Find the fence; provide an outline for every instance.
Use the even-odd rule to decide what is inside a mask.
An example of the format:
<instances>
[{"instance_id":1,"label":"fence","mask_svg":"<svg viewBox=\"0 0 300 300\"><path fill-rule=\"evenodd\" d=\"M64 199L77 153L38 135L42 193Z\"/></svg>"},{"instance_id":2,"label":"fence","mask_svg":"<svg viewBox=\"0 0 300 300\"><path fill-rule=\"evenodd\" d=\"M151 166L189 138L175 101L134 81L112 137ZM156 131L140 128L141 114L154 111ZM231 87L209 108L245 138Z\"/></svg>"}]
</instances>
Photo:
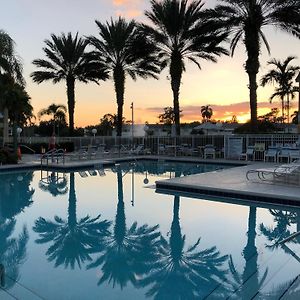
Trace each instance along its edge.
<instances>
[{"instance_id":1,"label":"fence","mask_svg":"<svg viewBox=\"0 0 300 300\"><path fill-rule=\"evenodd\" d=\"M130 149L134 148L138 145L143 145L144 149L148 149L148 153L156 154L194 155L199 156L205 145L213 145L221 157L222 155L226 158L238 158L239 152L245 152L248 146L253 146L257 144L262 144L264 149L268 149L269 146L284 146L291 145L299 147L300 141L300 135L296 134L267 134L263 135L210 135L192 136L170 137L171 136L161 137L150 136L148 137L133 137L135 138L97 136L93 137L56 137L56 143L58 144L66 142L73 142L75 150L77 150L84 146L90 146L88 145L98 146L102 145L108 150L121 145L125 148ZM28 145L38 143L42 143L49 144L49 137L20 137L19 142ZM236 152L236 156L231 156L235 150ZM235 145L233 142L235 139ZM169 151L165 151L167 148Z\"/></svg>"}]
</instances>

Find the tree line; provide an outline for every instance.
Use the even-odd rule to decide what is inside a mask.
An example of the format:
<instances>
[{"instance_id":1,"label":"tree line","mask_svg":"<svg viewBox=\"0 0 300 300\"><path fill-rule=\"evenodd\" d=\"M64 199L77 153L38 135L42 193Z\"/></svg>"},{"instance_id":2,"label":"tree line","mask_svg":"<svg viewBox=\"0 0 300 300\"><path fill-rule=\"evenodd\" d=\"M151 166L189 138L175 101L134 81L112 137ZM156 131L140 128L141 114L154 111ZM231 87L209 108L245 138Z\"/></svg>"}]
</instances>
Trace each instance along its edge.
<instances>
[{"instance_id":1,"label":"tree line","mask_svg":"<svg viewBox=\"0 0 300 300\"><path fill-rule=\"evenodd\" d=\"M139 23L134 20L128 21L121 17L107 22L95 21L98 32L97 36L80 37L77 32L74 36L70 33L58 35L52 34L50 39L45 40L44 53L46 58L36 59L32 62L38 69L31 74L33 81L39 84L51 80L54 84L62 81L66 83L67 92L70 136L74 131L75 89L78 80L85 83L92 82L99 84L103 80L113 79L117 105L117 118L116 123L117 135L121 137L122 131L123 110L126 79L130 77L135 81L138 77L145 78L151 77L157 79L163 69L168 68L173 96L174 121L176 128L176 134L180 136L180 87L183 74L186 70L186 61L194 63L201 69L201 61L207 61L216 62L221 55L233 55L238 44L242 43L246 49L247 59L244 66L249 79L249 99L251 115L251 126L254 133L257 127L257 76L259 69L259 59L263 43L270 53L270 47L262 28L272 26L300 38L300 2L293 0L218 0L216 7L209 9L204 9L204 2L200 0L189 1L185 0L150 0L150 9L145 12L147 24ZM277 77L268 73L262 81L263 86L273 81L280 84L273 97L287 97L287 102L291 100L292 85L283 87ZM18 70L10 71L0 61L0 70L6 70L6 74L13 74L14 81L18 83L16 75ZM286 65L292 60L290 56L282 65ZM276 65L279 61L274 61L269 63ZM225 47L229 41L229 50ZM299 69L293 69L294 73Z\"/></svg>"}]
</instances>

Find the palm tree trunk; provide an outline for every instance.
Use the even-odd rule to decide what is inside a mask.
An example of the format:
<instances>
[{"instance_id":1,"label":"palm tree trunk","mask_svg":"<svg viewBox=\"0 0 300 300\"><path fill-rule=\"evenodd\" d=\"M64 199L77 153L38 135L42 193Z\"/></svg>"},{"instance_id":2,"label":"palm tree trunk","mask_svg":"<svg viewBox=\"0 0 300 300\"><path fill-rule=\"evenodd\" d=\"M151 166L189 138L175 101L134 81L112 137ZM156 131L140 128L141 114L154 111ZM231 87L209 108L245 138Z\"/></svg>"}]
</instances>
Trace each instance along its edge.
<instances>
[{"instance_id":1,"label":"palm tree trunk","mask_svg":"<svg viewBox=\"0 0 300 300\"><path fill-rule=\"evenodd\" d=\"M290 101L289 94L287 94L287 119L288 127L290 123ZM289 130L289 126L288 128Z\"/></svg>"},{"instance_id":2,"label":"palm tree trunk","mask_svg":"<svg viewBox=\"0 0 300 300\"><path fill-rule=\"evenodd\" d=\"M251 124L254 132L257 130L257 86L258 88L257 81L257 75L259 68L259 53L260 49L258 29L253 24L248 24L248 27L245 28L245 44L248 57L246 63L245 68L248 75L249 81L249 92L250 100L251 120Z\"/></svg>"},{"instance_id":3,"label":"palm tree trunk","mask_svg":"<svg viewBox=\"0 0 300 300\"><path fill-rule=\"evenodd\" d=\"M74 132L74 118L75 100L75 81L74 77L68 77L67 80L66 85L67 83L67 91L68 103L69 121L69 132L70 136L73 136Z\"/></svg>"},{"instance_id":4,"label":"palm tree trunk","mask_svg":"<svg viewBox=\"0 0 300 300\"><path fill-rule=\"evenodd\" d=\"M285 117L284 108L284 98L283 96L281 100L282 110L282 123L284 123L284 115Z\"/></svg>"},{"instance_id":5,"label":"palm tree trunk","mask_svg":"<svg viewBox=\"0 0 300 300\"><path fill-rule=\"evenodd\" d=\"M125 87L125 73L122 66L116 66L114 70L113 75L114 82L116 95L117 105L117 136L122 136L122 132L123 114L124 97Z\"/></svg>"},{"instance_id":6,"label":"palm tree trunk","mask_svg":"<svg viewBox=\"0 0 300 300\"><path fill-rule=\"evenodd\" d=\"M77 222L76 207L76 200L75 183L75 179L74 172L72 172L71 174L70 172L70 177L69 196L68 217L68 223L69 227L71 230L75 228Z\"/></svg>"},{"instance_id":7,"label":"palm tree trunk","mask_svg":"<svg viewBox=\"0 0 300 300\"><path fill-rule=\"evenodd\" d=\"M172 54L171 59L170 70L171 82L171 86L173 94L174 120L175 118L176 135L180 137L180 116L179 97L180 87L182 75L182 58L179 52L174 51Z\"/></svg>"}]
</instances>

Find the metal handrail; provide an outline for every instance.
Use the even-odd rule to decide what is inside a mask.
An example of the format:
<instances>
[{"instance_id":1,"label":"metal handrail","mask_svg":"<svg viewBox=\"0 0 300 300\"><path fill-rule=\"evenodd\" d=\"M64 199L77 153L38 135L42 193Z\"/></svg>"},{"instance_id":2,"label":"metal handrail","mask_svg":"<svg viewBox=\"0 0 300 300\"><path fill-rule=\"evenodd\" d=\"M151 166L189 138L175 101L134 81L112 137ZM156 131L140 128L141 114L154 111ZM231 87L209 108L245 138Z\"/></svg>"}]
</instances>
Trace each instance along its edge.
<instances>
[{"instance_id":1,"label":"metal handrail","mask_svg":"<svg viewBox=\"0 0 300 300\"><path fill-rule=\"evenodd\" d=\"M50 150L41 156L41 168L43 164L43 160L46 159L47 167L49 164L49 160L51 157L51 162L55 162L55 159L57 164L59 163L59 158L63 157L62 158L63 160L63 165L65 162L65 153L64 149L52 149Z\"/></svg>"},{"instance_id":2,"label":"metal handrail","mask_svg":"<svg viewBox=\"0 0 300 300\"><path fill-rule=\"evenodd\" d=\"M35 154L36 152L36 151L29 147L25 145L22 144L18 146L23 147L29 150Z\"/></svg>"}]
</instances>

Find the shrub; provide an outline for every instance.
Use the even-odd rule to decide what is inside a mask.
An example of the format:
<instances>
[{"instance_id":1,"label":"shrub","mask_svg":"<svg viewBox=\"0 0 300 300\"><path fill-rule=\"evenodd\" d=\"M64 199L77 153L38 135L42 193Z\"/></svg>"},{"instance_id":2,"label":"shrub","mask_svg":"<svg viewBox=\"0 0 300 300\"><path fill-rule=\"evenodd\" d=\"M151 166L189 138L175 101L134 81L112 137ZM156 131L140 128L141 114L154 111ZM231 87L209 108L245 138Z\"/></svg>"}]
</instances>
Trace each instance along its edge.
<instances>
[{"instance_id":1,"label":"shrub","mask_svg":"<svg viewBox=\"0 0 300 300\"><path fill-rule=\"evenodd\" d=\"M18 160L17 156L14 152L13 154L9 149L2 148L1 150L0 148L0 164L17 164Z\"/></svg>"}]
</instances>

